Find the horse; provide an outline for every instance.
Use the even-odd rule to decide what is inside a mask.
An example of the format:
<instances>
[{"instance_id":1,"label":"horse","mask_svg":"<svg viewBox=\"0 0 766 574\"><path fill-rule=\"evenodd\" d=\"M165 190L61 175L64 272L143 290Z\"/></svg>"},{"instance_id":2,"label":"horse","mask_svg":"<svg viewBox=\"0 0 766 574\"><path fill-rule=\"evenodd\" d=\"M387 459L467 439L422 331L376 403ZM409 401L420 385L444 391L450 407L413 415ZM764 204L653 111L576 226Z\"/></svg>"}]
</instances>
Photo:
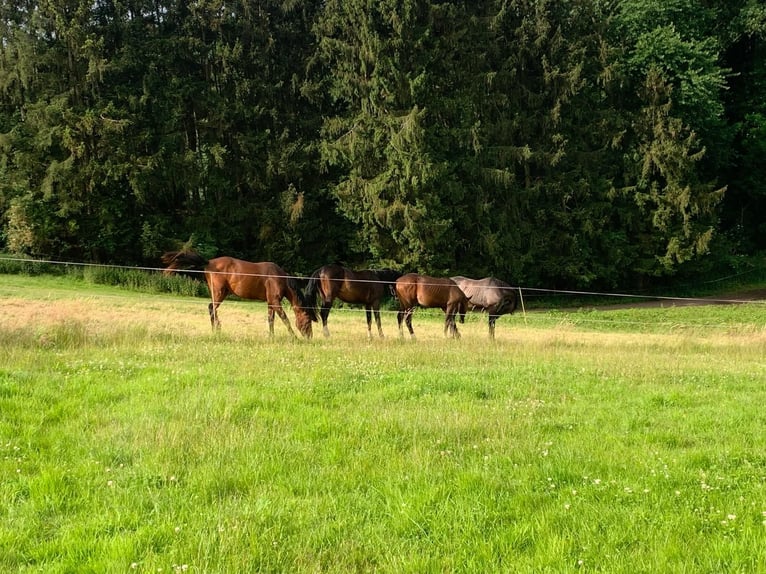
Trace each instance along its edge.
<instances>
[{"instance_id":1,"label":"horse","mask_svg":"<svg viewBox=\"0 0 766 574\"><path fill-rule=\"evenodd\" d=\"M381 325L380 310L380 303L386 292L386 287L391 288L396 280L402 275L393 269L372 269L355 271L337 264L329 264L319 268L310 276L305 291L306 298L312 301L316 301L318 296L321 302L320 313L325 338L330 336L327 324L328 318L333 302L336 298L351 304L360 304L365 306L368 331L368 338L372 338L372 315L374 315L380 339L384 337Z\"/></svg>"},{"instance_id":2,"label":"horse","mask_svg":"<svg viewBox=\"0 0 766 574\"><path fill-rule=\"evenodd\" d=\"M399 310L397 316L400 336L403 336L402 321L404 320L412 338L416 338L412 326L412 315L416 306L431 308L440 307L445 313L445 319L444 334L450 333L454 338L461 338L454 317L459 316L460 322L463 323L468 305L468 300L454 281L448 278L437 278L414 273L409 273L396 280L395 287L396 296L399 302Z\"/></svg>"},{"instance_id":3,"label":"horse","mask_svg":"<svg viewBox=\"0 0 766 574\"><path fill-rule=\"evenodd\" d=\"M307 301L294 278L290 277L281 267L271 262L250 262L225 256L208 260L193 251L166 252L160 259L167 267L164 273L170 274L179 269L188 269L203 270L212 300L208 307L212 330L220 330L220 323L217 310L220 304L231 294L246 299L265 301L268 305L269 336L274 336L274 314L278 315L291 335L295 334L281 304L283 297L288 299L295 314L297 327L303 336L309 340L312 336L312 322L317 320L315 309Z\"/></svg>"},{"instance_id":4,"label":"horse","mask_svg":"<svg viewBox=\"0 0 766 574\"><path fill-rule=\"evenodd\" d=\"M472 279L460 276L450 278L455 282L465 295L472 310L486 311L488 314L489 336L493 340L495 336L495 322L501 315L513 313L517 306L517 299L514 289L508 284L494 277L488 277L481 279Z\"/></svg>"}]
</instances>

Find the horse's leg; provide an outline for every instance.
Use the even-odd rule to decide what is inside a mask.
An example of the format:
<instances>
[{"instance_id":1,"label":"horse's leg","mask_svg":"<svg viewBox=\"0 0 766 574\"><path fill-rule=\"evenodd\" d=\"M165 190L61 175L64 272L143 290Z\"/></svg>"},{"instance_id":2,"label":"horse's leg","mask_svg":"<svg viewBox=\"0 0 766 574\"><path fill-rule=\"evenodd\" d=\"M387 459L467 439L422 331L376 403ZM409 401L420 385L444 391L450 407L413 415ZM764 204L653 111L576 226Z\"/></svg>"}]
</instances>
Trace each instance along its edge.
<instances>
[{"instance_id":1,"label":"horse's leg","mask_svg":"<svg viewBox=\"0 0 766 574\"><path fill-rule=\"evenodd\" d=\"M289 319L286 314L279 301L276 305L270 305L270 310L274 309L273 310L271 317L271 323L270 328L273 335L273 312L277 314L285 325L289 333L294 337L296 336L291 326Z\"/></svg>"},{"instance_id":2,"label":"horse's leg","mask_svg":"<svg viewBox=\"0 0 766 574\"><path fill-rule=\"evenodd\" d=\"M414 307L406 309L405 316L405 322L412 339L416 339L412 325L412 318L414 311Z\"/></svg>"},{"instance_id":3,"label":"horse's leg","mask_svg":"<svg viewBox=\"0 0 766 574\"><path fill-rule=\"evenodd\" d=\"M449 323L449 330L452 337L458 340L461 336L458 330L455 318L455 317L454 313L450 318Z\"/></svg>"},{"instance_id":4,"label":"horse's leg","mask_svg":"<svg viewBox=\"0 0 766 574\"><path fill-rule=\"evenodd\" d=\"M332 305L332 299L328 300L323 297L320 312L322 323L323 329L323 333L325 337L329 337L330 333L327 324L328 318Z\"/></svg>"},{"instance_id":5,"label":"horse's leg","mask_svg":"<svg viewBox=\"0 0 766 574\"><path fill-rule=\"evenodd\" d=\"M372 311L373 311L379 336L381 338L385 338L383 333L381 324L380 307L379 303L377 303L372 306ZM368 332L371 338L371 332L369 317L368 318Z\"/></svg>"},{"instance_id":6,"label":"horse's leg","mask_svg":"<svg viewBox=\"0 0 766 574\"><path fill-rule=\"evenodd\" d=\"M456 324L456 319L457 307L448 304L446 311L445 324L445 328L444 332L446 337L448 331L453 338L461 338Z\"/></svg>"},{"instance_id":7,"label":"horse's leg","mask_svg":"<svg viewBox=\"0 0 766 574\"><path fill-rule=\"evenodd\" d=\"M453 314L451 320L452 334L453 338L458 339L462 338L457 327L455 314Z\"/></svg>"},{"instance_id":8,"label":"horse's leg","mask_svg":"<svg viewBox=\"0 0 766 574\"><path fill-rule=\"evenodd\" d=\"M489 335L490 339L494 340L495 336L495 323L499 316L494 314L490 314L488 319L489 331Z\"/></svg>"},{"instance_id":9,"label":"horse's leg","mask_svg":"<svg viewBox=\"0 0 766 574\"><path fill-rule=\"evenodd\" d=\"M208 307L211 324L211 328L214 330L220 330L220 322L217 312L218 308L225 298L227 293L222 289L212 288L214 289L210 289L212 300Z\"/></svg>"},{"instance_id":10,"label":"horse's leg","mask_svg":"<svg viewBox=\"0 0 766 574\"><path fill-rule=\"evenodd\" d=\"M370 305L366 305L365 308L367 324L368 332L368 339L372 338L371 324L372 326L372 311Z\"/></svg>"},{"instance_id":11,"label":"horse's leg","mask_svg":"<svg viewBox=\"0 0 766 574\"><path fill-rule=\"evenodd\" d=\"M399 332L400 339L402 336L403 338L403 333L402 322L404 317L405 311L405 310L400 307L397 314L397 321Z\"/></svg>"},{"instance_id":12,"label":"horse's leg","mask_svg":"<svg viewBox=\"0 0 766 574\"><path fill-rule=\"evenodd\" d=\"M494 340L495 336L495 323L499 317L504 305L502 301L500 304L492 305L486 308L488 314L488 318L489 338Z\"/></svg>"},{"instance_id":13,"label":"horse's leg","mask_svg":"<svg viewBox=\"0 0 766 574\"><path fill-rule=\"evenodd\" d=\"M215 331L217 327L220 331L220 323L217 317L217 311L218 303L211 302L208 306L209 316L210 316L211 328Z\"/></svg>"},{"instance_id":14,"label":"horse's leg","mask_svg":"<svg viewBox=\"0 0 766 574\"><path fill-rule=\"evenodd\" d=\"M268 307L268 316L269 336L272 337L274 336L274 316L275 312L273 307L270 304Z\"/></svg>"}]
</instances>

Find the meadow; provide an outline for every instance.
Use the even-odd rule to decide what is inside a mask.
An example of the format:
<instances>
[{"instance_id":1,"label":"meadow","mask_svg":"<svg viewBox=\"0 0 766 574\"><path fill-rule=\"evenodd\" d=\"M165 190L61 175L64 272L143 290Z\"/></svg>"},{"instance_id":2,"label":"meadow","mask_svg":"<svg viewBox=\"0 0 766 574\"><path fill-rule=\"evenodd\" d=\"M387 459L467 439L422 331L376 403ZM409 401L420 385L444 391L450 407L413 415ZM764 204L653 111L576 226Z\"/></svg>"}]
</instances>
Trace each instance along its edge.
<instances>
[{"instance_id":1,"label":"meadow","mask_svg":"<svg viewBox=\"0 0 766 574\"><path fill-rule=\"evenodd\" d=\"M697 573L766 572L766 307L763 303L609 310L542 309L500 318L495 342L488 341L485 315L469 315L457 341L443 337L441 312L417 310L413 323L418 340L399 339L394 314L383 314L384 339L367 340L364 313L347 308L332 311L329 340L316 327L314 340L291 339L278 320L270 340L263 303L227 301L221 306L222 331L211 333L205 298L128 291L67 277L0 275L0 572L44 573L443 572L692 572Z\"/></svg>"}]
</instances>

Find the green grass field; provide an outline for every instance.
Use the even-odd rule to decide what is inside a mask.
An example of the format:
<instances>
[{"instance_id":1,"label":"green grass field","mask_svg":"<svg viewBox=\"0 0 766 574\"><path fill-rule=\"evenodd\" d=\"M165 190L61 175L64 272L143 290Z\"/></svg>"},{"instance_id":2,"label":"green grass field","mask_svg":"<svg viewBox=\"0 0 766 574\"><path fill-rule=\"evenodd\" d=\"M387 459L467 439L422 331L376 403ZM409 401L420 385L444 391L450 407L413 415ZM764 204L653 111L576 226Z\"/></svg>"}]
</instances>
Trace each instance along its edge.
<instances>
[{"instance_id":1,"label":"green grass field","mask_svg":"<svg viewBox=\"0 0 766 574\"><path fill-rule=\"evenodd\" d=\"M413 323L418 340L398 339L394 314L383 316L386 340L367 340L364 313L339 308L330 315L331 339L292 340L277 320L275 338L268 339L264 304L229 300L221 306L222 332L211 334L205 299L131 292L61 277L0 275L0 572L192 572L203 573L286 572L652 572L766 572L766 305L759 304L596 311L538 311L500 319L494 344L487 339L486 316L470 315L458 341L443 338L441 312L416 311Z\"/></svg>"}]
</instances>

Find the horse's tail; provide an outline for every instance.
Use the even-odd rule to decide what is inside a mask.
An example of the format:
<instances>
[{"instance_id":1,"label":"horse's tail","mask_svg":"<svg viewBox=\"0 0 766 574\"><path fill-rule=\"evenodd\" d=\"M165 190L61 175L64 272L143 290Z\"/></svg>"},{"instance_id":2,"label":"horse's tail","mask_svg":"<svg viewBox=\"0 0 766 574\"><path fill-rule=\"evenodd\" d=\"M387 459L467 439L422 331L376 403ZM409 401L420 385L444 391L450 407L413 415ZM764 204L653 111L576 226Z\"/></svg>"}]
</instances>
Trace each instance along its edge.
<instances>
[{"instance_id":1,"label":"horse's tail","mask_svg":"<svg viewBox=\"0 0 766 574\"><path fill-rule=\"evenodd\" d=\"M307 313L311 320L315 322L318 321L315 304L316 298L312 298L306 295L302 289L298 280L293 277L287 278L287 285L289 289L293 291L295 295L295 299L300 307ZM308 290L310 287L310 281L306 288Z\"/></svg>"},{"instance_id":2,"label":"horse's tail","mask_svg":"<svg viewBox=\"0 0 766 574\"><path fill-rule=\"evenodd\" d=\"M500 293L501 309L503 314L512 314L517 309L518 303L518 297L516 293L516 289L503 282L499 289L501 290Z\"/></svg>"},{"instance_id":3,"label":"horse's tail","mask_svg":"<svg viewBox=\"0 0 766 574\"><path fill-rule=\"evenodd\" d=\"M516 294L515 290L511 290L510 293L509 297L510 301L509 305L509 309L508 313L510 314L515 313L513 312L517 310L518 304L518 297Z\"/></svg>"},{"instance_id":4,"label":"horse's tail","mask_svg":"<svg viewBox=\"0 0 766 574\"><path fill-rule=\"evenodd\" d=\"M305 299L313 303L312 307L316 307L316 302L319 294L320 286L319 275L320 277L320 269L318 269L308 278L308 282L305 289Z\"/></svg>"},{"instance_id":5,"label":"horse's tail","mask_svg":"<svg viewBox=\"0 0 766 574\"><path fill-rule=\"evenodd\" d=\"M173 251L164 253L161 257L161 262L167 266L163 274L168 275L179 269L190 269L201 270L205 268L209 261L194 251Z\"/></svg>"}]
</instances>

